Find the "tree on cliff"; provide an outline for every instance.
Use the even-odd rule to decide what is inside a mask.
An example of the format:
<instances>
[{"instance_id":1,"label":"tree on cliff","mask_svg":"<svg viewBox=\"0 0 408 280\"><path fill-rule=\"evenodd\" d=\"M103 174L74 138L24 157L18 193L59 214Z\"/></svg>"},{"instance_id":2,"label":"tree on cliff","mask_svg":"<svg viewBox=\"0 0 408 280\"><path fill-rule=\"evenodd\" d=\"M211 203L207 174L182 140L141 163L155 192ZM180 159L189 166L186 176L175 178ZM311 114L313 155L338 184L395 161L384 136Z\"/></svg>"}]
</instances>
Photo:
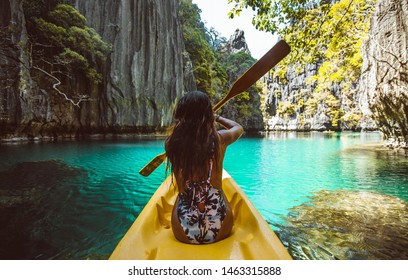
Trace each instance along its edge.
<instances>
[{"instance_id":1,"label":"tree on cliff","mask_svg":"<svg viewBox=\"0 0 408 280\"><path fill-rule=\"evenodd\" d=\"M86 18L74 8L67 4L59 4L60 1L48 1L38 0L34 1L23 1L23 7L27 22L27 30L29 34L30 48L32 63L31 67L37 71L38 75L32 77L42 86L46 85L51 83L53 88L67 100L77 106L89 96L72 92L72 87L70 87L70 81L74 79L83 80L84 75L87 80L94 84L99 84L102 80L102 76L99 69L105 61L106 57L110 50L110 46L104 42L94 29L90 28L85 25Z\"/></svg>"},{"instance_id":2,"label":"tree on cliff","mask_svg":"<svg viewBox=\"0 0 408 280\"><path fill-rule=\"evenodd\" d=\"M261 106L260 102L262 89L255 85L253 85L246 91L240 94L232 100L227 103L222 109L222 114L229 118L234 119L245 127L246 130L258 130L263 129L263 120L260 108ZM241 51L237 53L231 53L219 52L217 56L223 68L226 71L228 79L225 88L226 92L232 84L246 71L256 62L256 59L246 52Z\"/></svg>"},{"instance_id":3,"label":"tree on cliff","mask_svg":"<svg viewBox=\"0 0 408 280\"><path fill-rule=\"evenodd\" d=\"M199 8L189 0L179 0L179 15L183 31L183 36L185 44L186 50L189 54L193 65L193 71L197 85L197 89L214 96L214 90L212 86L213 80L212 66L215 61L215 56L208 40L206 27L201 20Z\"/></svg>"},{"instance_id":4,"label":"tree on cliff","mask_svg":"<svg viewBox=\"0 0 408 280\"><path fill-rule=\"evenodd\" d=\"M315 84L315 92L309 96L308 104L320 103L327 107L334 127L340 119L343 113L339 111L339 101L332 93L332 89L335 84L339 84L343 95L347 95L351 93L361 73L362 63L361 46L368 33L369 23L375 0L340 0L336 1L324 0L292 0L288 1L266 0L259 1L245 0L229 0L229 3L236 3L229 14L230 17L239 16L243 9L252 8L255 12L252 22L257 29L271 32L279 35L287 41L292 47L292 52L284 62L279 64L274 74L284 79L289 65L295 65L300 72L308 63L322 62L318 74L306 82ZM354 117L347 114L347 118L354 121Z\"/></svg>"}]
</instances>

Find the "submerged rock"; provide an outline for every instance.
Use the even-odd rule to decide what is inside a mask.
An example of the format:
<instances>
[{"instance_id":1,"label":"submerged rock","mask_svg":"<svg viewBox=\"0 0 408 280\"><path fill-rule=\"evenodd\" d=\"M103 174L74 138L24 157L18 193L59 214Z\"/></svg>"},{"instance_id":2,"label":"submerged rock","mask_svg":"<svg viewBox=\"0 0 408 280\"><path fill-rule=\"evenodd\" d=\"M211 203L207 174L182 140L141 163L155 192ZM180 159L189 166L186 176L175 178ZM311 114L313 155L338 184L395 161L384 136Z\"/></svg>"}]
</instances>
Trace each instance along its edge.
<instances>
[{"instance_id":1,"label":"submerged rock","mask_svg":"<svg viewBox=\"0 0 408 280\"><path fill-rule=\"evenodd\" d=\"M86 173L83 169L71 166L56 160L48 160L46 161L42 161L22 162L9 169L4 171L0 171L0 208L11 206L16 203L28 202L31 200L35 201L37 196L41 193L45 193L59 184L68 179L82 175L86 175Z\"/></svg>"},{"instance_id":2,"label":"submerged rock","mask_svg":"<svg viewBox=\"0 0 408 280\"><path fill-rule=\"evenodd\" d=\"M316 193L309 202L293 208L286 219L287 223L280 234L287 235L284 239L289 239L289 252L298 259L408 259L408 203L396 197L373 192L339 190L333 191L322 190Z\"/></svg>"},{"instance_id":3,"label":"submerged rock","mask_svg":"<svg viewBox=\"0 0 408 280\"><path fill-rule=\"evenodd\" d=\"M61 228L64 221L60 209L66 207L65 203L76 189L75 180L86 183L88 175L84 169L69 165L57 160L22 162L5 171L0 171L0 259L46 259L53 255L59 254L59 250L53 238L57 229Z\"/></svg>"}]
</instances>

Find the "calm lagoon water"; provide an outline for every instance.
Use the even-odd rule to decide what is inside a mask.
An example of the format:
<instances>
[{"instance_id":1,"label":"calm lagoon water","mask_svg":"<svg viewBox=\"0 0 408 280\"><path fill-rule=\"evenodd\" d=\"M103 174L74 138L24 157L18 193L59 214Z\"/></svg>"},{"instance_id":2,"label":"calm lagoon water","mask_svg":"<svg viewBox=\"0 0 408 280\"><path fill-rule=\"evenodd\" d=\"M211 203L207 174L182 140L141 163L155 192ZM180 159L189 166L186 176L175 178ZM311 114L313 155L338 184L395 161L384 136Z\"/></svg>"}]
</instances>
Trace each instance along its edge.
<instances>
[{"instance_id":1,"label":"calm lagoon water","mask_svg":"<svg viewBox=\"0 0 408 280\"><path fill-rule=\"evenodd\" d=\"M228 148L224 167L243 189L257 208L283 241L294 258L303 259L360 258L367 259L408 258L404 252L408 250L408 158L406 154L383 150L380 146L382 136L378 133L290 133L270 133L257 137L243 137ZM163 151L163 139L139 139L131 140L13 144L0 145L0 259L106 259L165 177L165 170L163 165L147 178L139 175L138 170L157 154ZM386 229L378 238L378 228ZM388 246L387 240L398 246Z\"/></svg>"}]
</instances>

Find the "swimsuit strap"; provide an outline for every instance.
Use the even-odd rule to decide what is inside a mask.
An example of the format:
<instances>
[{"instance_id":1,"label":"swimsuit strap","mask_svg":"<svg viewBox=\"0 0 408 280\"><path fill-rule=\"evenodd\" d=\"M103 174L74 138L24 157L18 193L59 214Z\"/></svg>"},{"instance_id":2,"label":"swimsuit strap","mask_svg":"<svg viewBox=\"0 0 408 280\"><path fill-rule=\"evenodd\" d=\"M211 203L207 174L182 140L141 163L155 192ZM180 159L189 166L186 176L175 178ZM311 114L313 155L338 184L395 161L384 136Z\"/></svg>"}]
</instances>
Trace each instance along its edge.
<instances>
[{"instance_id":1,"label":"swimsuit strap","mask_svg":"<svg viewBox=\"0 0 408 280\"><path fill-rule=\"evenodd\" d=\"M210 181L212 173L213 162L212 159L210 159L209 164L209 169L207 182L210 183Z\"/></svg>"}]
</instances>

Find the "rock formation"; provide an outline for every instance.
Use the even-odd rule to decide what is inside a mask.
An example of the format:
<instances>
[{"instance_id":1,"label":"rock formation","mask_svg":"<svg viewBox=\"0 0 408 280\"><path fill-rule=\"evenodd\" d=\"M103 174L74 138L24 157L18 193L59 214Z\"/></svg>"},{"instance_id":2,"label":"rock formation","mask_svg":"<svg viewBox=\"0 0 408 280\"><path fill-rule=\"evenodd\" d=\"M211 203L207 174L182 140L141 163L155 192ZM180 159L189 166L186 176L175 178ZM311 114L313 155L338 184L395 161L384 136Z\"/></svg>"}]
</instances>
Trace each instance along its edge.
<instances>
[{"instance_id":1,"label":"rock formation","mask_svg":"<svg viewBox=\"0 0 408 280\"><path fill-rule=\"evenodd\" d=\"M250 51L246 42L244 31L239 29L236 29L234 33L230 38L226 44L223 49L227 52L229 53L233 53L244 52L250 55Z\"/></svg>"},{"instance_id":2,"label":"rock formation","mask_svg":"<svg viewBox=\"0 0 408 280\"><path fill-rule=\"evenodd\" d=\"M35 86L32 81L28 66L29 64L29 55L23 50L27 48L27 32L25 24L25 19L22 8L22 0L17 0L13 1L0 1L1 16L0 21L0 103L0 135L14 131L19 123L35 118L42 113L38 109L37 105L43 102L42 92L35 96Z\"/></svg>"},{"instance_id":3,"label":"rock formation","mask_svg":"<svg viewBox=\"0 0 408 280\"><path fill-rule=\"evenodd\" d=\"M317 74L320 63L306 65L301 73L297 74L294 66L289 67L284 80L280 78L274 78L270 74L266 80L268 90L265 97L264 105L265 129L268 130L326 130L332 128L330 119L324 112L322 107L318 106L315 114L306 116L302 107L293 104L305 103L309 95L313 92L315 88L314 84L307 84L305 80ZM286 106L287 110L281 110L283 114L278 113L279 106L283 107Z\"/></svg>"},{"instance_id":4,"label":"rock formation","mask_svg":"<svg viewBox=\"0 0 408 280\"><path fill-rule=\"evenodd\" d=\"M264 106L265 130L315 130L319 131L330 130L375 130L376 126L370 116L364 116L358 121L340 121L338 127L334 126L330 114L334 111L322 102L317 102L314 106L313 110L309 110L313 105L307 103L311 100L316 87L316 83L307 83L307 81L318 73L321 62L317 62L313 64L307 64L300 72L294 64L289 66L284 79L270 75L266 79L268 89L265 97ZM343 93L341 87L338 83L333 85L330 92L339 102L338 109L342 111L345 115L349 113L350 116L357 115L362 115L361 107L367 107L367 101L362 98L360 87L357 80L349 93Z\"/></svg>"},{"instance_id":5,"label":"rock formation","mask_svg":"<svg viewBox=\"0 0 408 280\"><path fill-rule=\"evenodd\" d=\"M152 1L140 1L123 0L114 2L98 1L76 1L76 7L87 19L88 25L96 30L106 42L112 44L113 50L107 70L107 81L104 89L108 105L104 114L107 122L113 125L133 127L162 127L168 125L171 120L171 113L177 98L183 92L183 63L182 52L184 47L181 29L178 20L178 10L177 1L156 0Z\"/></svg>"},{"instance_id":6,"label":"rock formation","mask_svg":"<svg viewBox=\"0 0 408 280\"><path fill-rule=\"evenodd\" d=\"M391 146L408 148L408 53L408 0L378 0L371 22L369 38L365 44L363 52L363 57L364 61L361 82L363 92L362 98L368 101L368 105L364 109L365 114L372 114L378 126Z\"/></svg>"},{"instance_id":7,"label":"rock formation","mask_svg":"<svg viewBox=\"0 0 408 280\"><path fill-rule=\"evenodd\" d=\"M183 91L196 88L188 56L184 48L181 28L179 24L177 0L166 0L70 1L87 19L87 25L95 29L113 49L104 65L99 65L103 72L103 82L97 86L82 78L71 82L68 90L88 96L77 108L52 89L52 84L45 85L43 80L37 78L30 62L29 45L25 18L21 0L7 0L0 3L0 137L52 137L65 136L69 137L93 133L157 132L170 124L172 110ZM363 48L363 70L360 84L355 86L346 99L339 86L334 85L330 92L340 103L340 110L347 113L353 111L362 112L363 116L355 128L340 122L340 129L374 129L378 126L393 146L407 147L408 137L408 74L407 63L408 5L407 0L379 0L372 18L369 37ZM257 111L246 124L253 129L261 129L274 130L320 130L337 129L332 123L325 104L317 104L313 112L306 112L305 105L314 89L314 84L306 84L306 80L317 73L319 63L308 65L300 71L290 66L284 79L267 77L268 92L262 105L264 121ZM224 49L230 53L245 52L249 54L243 31L236 30ZM257 98L253 106L261 103Z\"/></svg>"},{"instance_id":8,"label":"rock formation","mask_svg":"<svg viewBox=\"0 0 408 280\"><path fill-rule=\"evenodd\" d=\"M128 0L112 1L73 1L75 6L87 19L87 25L95 29L107 43L111 44L112 51L103 67L103 83L98 86L90 84L85 78L73 82L71 90L88 95L89 99L80 104L79 109L51 90L46 90L42 85L32 81L28 54L24 45L27 40L22 0L1 1L0 7L2 15L0 27L13 29L13 33L8 40L12 40L16 47L6 51L12 52L19 60L11 60L2 55L0 62L9 66L13 69L7 75L17 81L1 88L0 95L0 137L20 136L24 137L73 135L93 133L150 132L162 129L170 123L175 102L184 90L184 79L193 85L191 75L184 73L183 55L184 45L178 18L178 7L177 0L166 0L132 1Z\"/></svg>"}]
</instances>

